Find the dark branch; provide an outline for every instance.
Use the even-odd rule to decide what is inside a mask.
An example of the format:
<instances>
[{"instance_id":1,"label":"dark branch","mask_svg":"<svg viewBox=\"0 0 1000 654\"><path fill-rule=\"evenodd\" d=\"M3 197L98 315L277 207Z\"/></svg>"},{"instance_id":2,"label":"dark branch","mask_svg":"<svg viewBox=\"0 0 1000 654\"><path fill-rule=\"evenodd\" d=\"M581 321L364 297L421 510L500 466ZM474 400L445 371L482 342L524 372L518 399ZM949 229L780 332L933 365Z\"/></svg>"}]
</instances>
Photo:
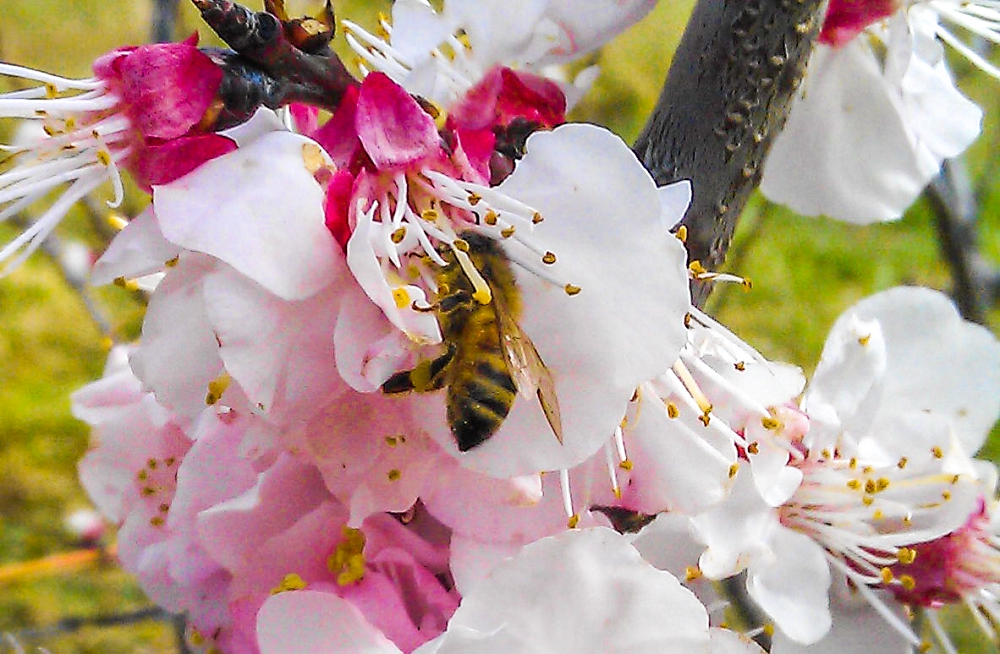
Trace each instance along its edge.
<instances>
[{"instance_id":1,"label":"dark branch","mask_svg":"<svg viewBox=\"0 0 1000 654\"><path fill-rule=\"evenodd\" d=\"M945 160L940 174L931 182L925 193L934 211L939 241L943 256L951 270L953 282L952 295L963 317L985 325L987 309L998 300L998 273L988 261L982 257L978 250L976 230L976 222L979 210L969 177L962 160Z\"/></svg>"},{"instance_id":2,"label":"dark branch","mask_svg":"<svg viewBox=\"0 0 1000 654\"><path fill-rule=\"evenodd\" d=\"M782 128L820 26L827 0L699 0L674 58L658 104L633 149L659 184L685 179L692 180L693 201L682 223L687 226L689 256L711 270L723 262L740 214L750 194L760 181L761 165L774 137ZM702 304L711 287L693 288L696 303Z\"/></svg>"},{"instance_id":3,"label":"dark branch","mask_svg":"<svg viewBox=\"0 0 1000 654\"><path fill-rule=\"evenodd\" d=\"M193 0L206 22L233 50L282 86L279 93L273 93L274 97L280 97L282 103L299 102L310 104L333 111L337 108L346 89L357 82L346 69L339 57L330 49L329 42L332 37L332 25L325 31L326 22L332 21L332 11L327 4L325 20L306 23L299 20L289 20L267 12L255 12L228 0ZM323 26L316 31L304 32L304 25ZM282 3L270 3L279 7Z\"/></svg>"},{"instance_id":4,"label":"dark branch","mask_svg":"<svg viewBox=\"0 0 1000 654\"><path fill-rule=\"evenodd\" d=\"M154 4L154 10L151 27L151 41L158 43L168 42L173 41L176 29L176 22L179 0L153 0Z\"/></svg>"}]
</instances>

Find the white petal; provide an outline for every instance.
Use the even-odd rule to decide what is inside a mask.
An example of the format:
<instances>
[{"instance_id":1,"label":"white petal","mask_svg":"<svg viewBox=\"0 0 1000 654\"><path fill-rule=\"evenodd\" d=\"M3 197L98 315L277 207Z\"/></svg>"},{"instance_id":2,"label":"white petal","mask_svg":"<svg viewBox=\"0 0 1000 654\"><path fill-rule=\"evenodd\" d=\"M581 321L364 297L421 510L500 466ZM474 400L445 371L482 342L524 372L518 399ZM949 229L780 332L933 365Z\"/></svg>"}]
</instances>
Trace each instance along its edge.
<instances>
[{"instance_id":1,"label":"white petal","mask_svg":"<svg viewBox=\"0 0 1000 654\"><path fill-rule=\"evenodd\" d=\"M442 654L477 652L514 652L559 654L606 653L683 653L708 651L708 621L704 606L671 575L648 566L624 537L604 527L566 532L528 545L514 558L500 565L462 601L436 651Z\"/></svg>"},{"instance_id":2,"label":"white petal","mask_svg":"<svg viewBox=\"0 0 1000 654\"><path fill-rule=\"evenodd\" d=\"M106 250L94 265L91 274L91 283L95 285L107 284L118 278L131 279L163 270L166 262L178 256L180 248L165 240L151 206L129 222L123 230L115 236Z\"/></svg>"},{"instance_id":3,"label":"white petal","mask_svg":"<svg viewBox=\"0 0 1000 654\"><path fill-rule=\"evenodd\" d=\"M364 618L351 603L332 594L315 591L302 590L280 593L267 599L257 614L257 640L262 654L285 654L291 651L308 652L312 654L342 654L347 651L356 654L401 654L400 650Z\"/></svg>"},{"instance_id":4,"label":"white petal","mask_svg":"<svg viewBox=\"0 0 1000 654\"><path fill-rule=\"evenodd\" d=\"M747 589L750 595L774 620L778 628L791 639L806 644L816 642L829 631L831 624L828 593L830 582L830 571L820 546L806 536L782 527L777 527L771 535L770 542L773 548L773 555L757 562L748 570Z\"/></svg>"},{"instance_id":5,"label":"white petal","mask_svg":"<svg viewBox=\"0 0 1000 654\"><path fill-rule=\"evenodd\" d=\"M334 280L339 273L340 248L324 223L324 192L307 168L303 155L306 148L320 148L307 138L287 132L270 132L241 149L207 162L188 175L166 185L154 187L154 206L165 238L182 247L211 255L225 262L283 299L292 300L308 297Z\"/></svg>"},{"instance_id":6,"label":"white petal","mask_svg":"<svg viewBox=\"0 0 1000 654\"><path fill-rule=\"evenodd\" d=\"M883 78L875 58L861 38L835 50L819 43L813 53L801 94L795 100L785 128L777 138L766 160L761 190L769 198L805 215L825 215L860 224L899 218L937 171L918 165L914 139L903 119L897 95Z\"/></svg>"}]
</instances>

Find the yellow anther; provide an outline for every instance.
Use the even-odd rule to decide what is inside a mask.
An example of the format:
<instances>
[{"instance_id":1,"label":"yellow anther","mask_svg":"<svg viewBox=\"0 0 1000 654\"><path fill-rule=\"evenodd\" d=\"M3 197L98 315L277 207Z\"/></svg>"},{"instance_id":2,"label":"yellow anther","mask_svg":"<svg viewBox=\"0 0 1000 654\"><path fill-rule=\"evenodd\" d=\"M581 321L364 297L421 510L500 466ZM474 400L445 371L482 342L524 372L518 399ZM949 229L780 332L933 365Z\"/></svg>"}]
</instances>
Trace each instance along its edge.
<instances>
[{"instance_id":1,"label":"yellow anther","mask_svg":"<svg viewBox=\"0 0 1000 654\"><path fill-rule=\"evenodd\" d=\"M703 575L702 571L696 566L687 566L685 569L685 581L689 582L701 578Z\"/></svg>"},{"instance_id":2,"label":"yellow anther","mask_svg":"<svg viewBox=\"0 0 1000 654\"><path fill-rule=\"evenodd\" d=\"M741 282L741 286L747 291L753 290L753 284L752 280L748 277L744 277Z\"/></svg>"},{"instance_id":3,"label":"yellow anther","mask_svg":"<svg viewBox=\"0 0 1000 654\"><path fill-rule=\"evenodd\" d=\"M150 518L149 524L154 527L162 527L165 523L165 519L161 516L157 515Z\"/></svg>"},{"instance_id":4,"label":"yellow anther","mask_svg":"<svg viewBox=\"0 0 1000 654\"><path fill-rule=\"evenodd\" d=\"M847 483L848 488L854 490L858 490L861 486L860 480L856 479L850 479Z\"/></svg>"},{"instance_id":5,"label":"yellow anther","mask_svg":"<svg viewBox=\"0 0 1000 654\"><path fill-rule=\"evenodd\" d=\"M165 268L171 268L176 267L179 261L179 256L176 256L164 262Z\"/></svg>"},{"instance_id":6,"label":"yellow anther","mask_svg":"<svg viewBox=\"0 0 1000 654\"><path fill-rule=\"evenodd\" d=\"M940 459L944 457L944 454L942 450L939 446L934 446L931 450L934 457Z\"/></svg>"},{"instance_id":7,"label":"yellow anther","mask_svg":"<svg viewBox=\"0 0 1000 654\"><path fill-rule=\"evenodd\" d=\"M917 556L917 551L911 548L901 547L897 552L897 558L899 562L905 565L909 565L913 563Z\"/></svg>"},{"instance_id":8,"label":"yellow anther","mask_svg":"<svg viewBox=\"0 0 1000 654\"><path fill-rule=\"evenodd\" d=\"M468 244L460 239L456 239L452 248L458 262L469 280L472 284L475 290L472 296L474 300L483 305L489 304L492 300L492 293L489 286L478 270L475 267L467 253ZM466 248L464 251L460 243Z\"/></svg>"},{"instance_id":9,"label":"yellow anther","mask_svg":"<svg viewBox=\"0 0 1000 654\"><path fill-rule=\"evenodd\" d=\"M904 589L912 591L916 585L916 581L912 576L908 575L900 575L899 580Z\"/></svg>"},{"instance_id":10,"label":"yellow anther","mask_svg":"<svg viewBox=\"0 0 1000 654\"><path fill-rule=\"evenodd\" d=\"M295 573L290 573L285 575L279 584L275 587L271 589L270 594L275 595L284 592L297 590L301 590L307 587L307 584L301 576Z\"/></svg>"},{"instance_id":11,"label":"yellow anther","mask_svg":"<svg viewBox=\"0 0 1000 654\"><path fill-rule=\"evenodd\" d=\"M498 219L498 215L494 210L490 210L483 216L483 220L486 225L493 226L497 225Z\"/></svg>"},{"instance_id":12,"label":"yellow anther","mask_svg":"<svg viewBox=\"0 0 1000 654\"><path fill-rule=\"evenodd\" d=\"M736 362L734 365L735 369L739 371L745 371L746 367L746 366L745 362L739 361L741 362Z\"/></svg>"},{"instance_id":13,"label":"yellow anther","mask_svg":"<svg viewBox=\"0 0 1000 654\"><path fill-rule=\"evenodd\" d=\"M633 463L630 459L625 459L619 463L619 467L627 471L631 471L633 468Z\"/></svg>"},{"instance_id":14,"label":"yellow anther","mask_svg":"<svg viewBox=\"0 0 1000 654\"><path fill-rule=\"evenodd\" d=\"M327 167L327 161L324 156L323 151L317 144L309 142L302 145L302 156L304 167L308 170L310 174L314 175L319 171Z\"/></svg>"},{"instance_id":15,"label":"yellow anther","mask_svg":"<svg viewBox=\"0 0 1000 654\"><path fill-rule=\"evenodd\" d=\"M904 470L906 466L908 462L908 461L907 457L901 457L897 463L897 467L902 470L903 468Z\"/></svg>"},{"instance_id":16,"label":"yellow anther","mask_svg":"<svg viewBox=\"0 0 1000 654\"><path fill-rule=\"evenodd\" d=\"M469 250L469 246L468 242L463 239L457 238L453 241L452 245L454 248L462 252L467 253Z\"/></svg>"},{"instance_id":17,"label":"yellow anther","mask_svg":"<svg viewBox=\"0 0 1000 654\"><path fill-rule=\"evenodd\" d=\"M679 415L679 410L676 404L672 402L667 402L666 407L666 412L668 417L672 419L676 419Z\"/></svg>"},{"instance_id":18,"label":"yellow anther","mask_svg":"<svg viewBox=\"0 0 1000 654\"><path fill-rule=\"evenodd\" d=\"M101 149L97 151L96 156L97 159L100 164L106 167L110 166L112 162L112 158L110 154L107 150Z\"/></svg>"},{"instance_id":19,"label":"yellow anther","mask_svg":"<svg viewBox=\"0 0 1000 654\"><path fill-rule=\"evenodd\" d=\"M878 521L884 520L885 518L884 512L880 509L876 509L873 513L872 518L873 520Z\"/></svg>"},{"instance_id":20,"label":"yellow anther","mask_svg":"<svg viewBox=\"0 0 1000 654\"><path fill-rule=\"evenodd\" d=\"M139 286L137 282L133 279L127 279L123 277L118 277L113 280L114 284L130 292L134 292L139 290Z\"/></svg>"},{"instance_id":21,"label":"yellow anther","mask_svg":"<svg viewBox=\"0 0 1000 654\"><path fill-rule=\"evenodd\" d=\"M500 235L505 239L509 238L514 235L516 230L514 226L509 227L501 230Z\"/></svg>"},{"instance_id":22,"label":"yellow anther","mask_svg":"<svg viewBox=\"0 0 1000 654\"><path fill-rule=\"evenodd\" d=\"M205 403L210 406L216 404L221 398L223 394L230 384L232 379L228 372L224 372L219 376L208 384L208 391L206 395Z\"/></svg>"},{"instance_id":23,"label":"yellow anther","mask_svg":"<svg viewBox=\"0 0 1000 654\"><path fill-rule=\"evenodd\" d=\"M395 230L394 230L390 236L391 241L395 244L399 244L403 241L405 237L407 232L405 226L402 226Z\"/></svg>"},{"instance_id":24,"label":"yellow anther","mask_svg":"<svg viewBox=\"0 0 1000 654\"><path fill-rule=\"evenodd\" d=\"M54 84L50 83L45 83L46 97L49 99L57 98L58 94L58 89Z\"/></svg>"},{"instance_id":25,"label":"yellow anther","mask_svg":"<svg viewBox=\"0 0 1000 654\"><path fill-rule=\"evenodd\" d=\"M385 439L386 444L390 447L396 447L399 443L399 439L394 436L386 436Z\"/></svg>"},{"instance_id":26,"label":"yellow anther","mask_svg":"<svg viewBox=\"0 0 1000 654\"><path fill-rule=\"evenodd\" d=\"M862 336L858 338L858 343L862 346L866 346L869 342L871 337L870 333L869 335Z\"/></svg>"},{"instance_id":27,"label":"yellow anther","mask_svg":"<svg viewBox=\"0 0 1000 654\"><path fill-rule=\"evenodd\" d=\"M682 243L686 243L688 235L688 230L685 225L681 225L675 233L675 237Z\"/></svg>"},{"instance_id":28,"label":"yellow anther","mask_svg":"<svg viewBox=\"0 0 1000 654\"><path fill-rule=\"evenodd\" d=\"M707 272L699 260L692 260L688 267L691 274L695 276L701 275Z\"/></svg>"},{"instance_id":29,"label":"yellow anther","mask_svg":"<svg viewBox=\"0 0 1000 654\"><path fill-rule=\"evenodd\" d=\"M543 222L544 218L543 217L539 212L535 212L532 217L532 223L534 224L538 224L542 222Z\"/></svg>"},{"instance_id":30,"label":"yellow anther","mask_svg":"<svg viewBox=\"0 0 1000 654\"><path fill-rule=\"evenodd\" d=\"M862 499L862 501L863 505L867 507L872 505L874 501L873 497L869 495L865 495Z\"/></svg>"},{"instance_id":31,"label":"yellow anther","mask_svg":"<svg viewBox=\"0 0 1000 654\"><path fill-rule=\"evenodd\" d=\"M774 624L769 623L765 623L762 627L763 632L769 637L773 637L775 630Z\"/></svg>"},{"instance_id":32,"label":"yellow anther","mask_svg":"<svg viewBox=\"0 0 1000 654\"><path fill-rule=\"evenodd\" d=\"M573 514L567 521L567 527L571 529L575 529L578 525L581 517L577 514Z\"/></svg>"},{"instance_id":33,"label":"yellow anther","mask_svg":"<svg viewBox=\"0 0 1000 654\"><path fill-rule=\"evenodd\" d=\"M884 491L890 484L890 480L884 477L880 477L880 478L876 480L876 487L878 492Z\"/></svg>"},{"instance_id":34,"label":"yellow anther","mask_svg":"<svg viewBox=\"0 0 1000 654\"><path fill-rule=\"evenodd\" d=\"M390 469L387 473L387 477L389 481L398 481L401 477L401 470L393 468L395 469Z\"/></svg>"},{"instance_id":35,"label":"yellow anther","mask_svg":"<svg viewBox=\"0 0 1000 654\"><path fill-rule=\"evenodd\" d=\"M711 407L710 405L709 409L698 417L699 421L706 427L708 427L710 423L711 417L710 415Z\"/></svg>"},{"instance_id":36,"label":"yellow anther","mask_svg":"<svg viewBox=\"0 0 1000 654\"><path fill-rule=\"evenodd\" d=\"M739 468L739 463L735 463L730 466L728 471L728 475L730 479L734 478L738 472Z\"/></svg>"},{"instance_id":37,"label":"yellow anther","mask_svg":"<svg viewBox=\"0 0 1000 654\"><path fill-rule=\"evenodd\" d=\"M397 287L392 290L392 296L397 309L404 309L410 306L411 300L408 290L404 287Z\"/></svg>"},{"instance_id":38,"label":"yellow anther","mask_svg":"<svg viewBox=\"0 0 1000 654\"><path fill-rule=\"evenodd\" d=\"M478 204L482 200L482 196L475 193L470 193L467 198L470 205L474 206Z\"/></svg>"},{"instance_id":39,"label":"yellow anther","mask_svg":"<svg viewBox=\"0 0 1000 654\"><path fill-rule=\"evenodd\" d=\"M885 567L881 569L880 575L884 584L890 584L895 578L893 573L889 567Z\"/></svg>"},{"instance_id":40,"label":"yellow anther","mask_svg":"<svg viewBox=\"0 0 1000 654\"><path fill-rule=\"evenodd\" d=\"M582 289L578 286L571 284L567 283L564 287L566 294L570 296L574 296L580 293Z\"/></svg>"},{"instance_id":41,"label":"yellow anther","mask_svg":"<svg viewBox=\"0 0 1000 654\"><path fill-rule=\"evenodd\" d=\"M111 350L114 345L114 340L109 336L103 336L100 341L100 348L106 352Z\"/></svg>"},{"instance_id":42,"label":"yellow anther","mask_svg":"<svg viewBox=\"0 0 1000 654\"><path fill-rule=\"evenodd\" d=\"M544 264L551 265L556 262L556 255L551 252L547 252L542 256L542 261Z\"/></svg>"},{"instance_id":43,"label":"yellow anther","mask_svg":"<svg viewBox=\"0 0 1000 654\"><path fill-rule=\"evenodd\" d=\"M865 494L872 494L878 491L877 486L875 481L870 479L865 481L864 490Z\"/></svg>"},{"instance_id":44,"label":"yellow anther","mask_svg":"<svg viewBox=\"0 0 1000 654\"><path fill-rule=\"evenodd\" d=\"M129 223L126 219L119 214L113 212L108 214L106 221L111 227L117 231L124 229Z\"/></svg>"},{"instance_id":45,"label":"yellow anther","mask_svg":"<svg viewBox=\"0 0 1000 654\"><path fill-rule=\"evenodd\" d=\"M748 445L746 449L749 454L755 455L759 453L759 442L753 442Z\"/></svg>"},{"instance_id":46,"label":"yellow anther","mask_svg":"<svg viewBox=\"0 0 1000 654\"><path fill-rule=\"evenodd\" d=\"M852 470L857 468L858 463L856 458L852 457L849 461L849 466Z\"/></svg>"},{"instance_id":47,"label":"yellow anther","mask_svg":"<svg viewBox=\"0 0 1000 654\"><path fill-rule=\"evenodd\" d=\"M429 209L422 211L420 215L422 219L430 223L435 223L440 219L440 214L436 210L432 209Z\"/></svg>"},{"instance_id":48,"label":"yellow anther","mask_svg":"<svg viewBox=\"0 0 1000 654\"><path fill-rule=\"evenodd\" d=\"M771 416L761 418L761 423L764 428L768 430L778 430L781 426L781 422Z\"/></svg>"},{"instance_id":49,"label":"yellow anther","mask_svg":"<svg viewBox=\"0 0 1000 654\"><path fill-rule=\"evenodd\" d=\"M361 530L343 526L342 531L342 539L335 550L327 559L327 569L333 574L337 575L337 583L342 586L346 586L361 580L365 573L365 561L363 552L366 539L364 534Z\"/></svg>"},{"instance_id":50,"label":"yellow anther","mask_svg":"<svg viewBox=\"0 0 1000 654\"><path fill-rule=\"evenodd\" d=\"M948 501L952 498L952 495L950 491L943 491L941 495L943 500Z\"/></svg>"}]
</instances>

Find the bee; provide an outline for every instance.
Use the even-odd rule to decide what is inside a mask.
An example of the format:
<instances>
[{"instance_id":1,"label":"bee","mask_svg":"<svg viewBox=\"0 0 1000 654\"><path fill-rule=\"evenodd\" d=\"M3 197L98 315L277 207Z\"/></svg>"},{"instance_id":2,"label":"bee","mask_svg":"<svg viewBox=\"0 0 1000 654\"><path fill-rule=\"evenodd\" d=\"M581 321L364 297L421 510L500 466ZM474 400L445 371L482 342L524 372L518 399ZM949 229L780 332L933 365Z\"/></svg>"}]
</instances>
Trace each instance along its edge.
<instances>
[{"instance_id":1,"label":"bee","mask_svg":"<svg viewBox=\"0 0 1000 654\"><path fill-rule=\"evenodd\" d=\"M437 357L422 361L412 369L395 373L381 386L383 393L428 392L446 388L447 419L460 451L468 451L490 438L504 422L518 393L528 399L536 397L557 440L562 443L561 419L552 376L530 339L520 328L517 321L521 311L521 300L510 261L495 240L473 232L463 232L453 248L443 245L438 251L446 263L437 276L437 301L428 310L435 311L446 350ZM489 297L484 298L459 258L465 256L489 287Z\"/></svg>"}]
</instances>

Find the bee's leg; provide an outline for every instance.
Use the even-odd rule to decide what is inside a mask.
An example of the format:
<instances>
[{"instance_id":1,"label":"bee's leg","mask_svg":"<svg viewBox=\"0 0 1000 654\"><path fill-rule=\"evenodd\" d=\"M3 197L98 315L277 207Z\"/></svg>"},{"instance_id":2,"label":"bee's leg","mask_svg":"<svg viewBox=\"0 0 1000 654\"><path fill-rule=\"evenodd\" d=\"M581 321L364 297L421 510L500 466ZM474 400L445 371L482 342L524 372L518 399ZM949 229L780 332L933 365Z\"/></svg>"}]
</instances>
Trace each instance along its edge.
<instances>
[{"instance_id":1,"label":"bee's leg","mask_svg":"<svg viewBox=\"0 0 1000 654\"><path fill-rule=\"evenodd\" d=\"M457 347L450 343L446 352L435 358L422 361L410 370L397 372L388 378L381 386L382 393L394 394L412 391L423 392L428 392L441 389L445 384L445 372L455 355Z\"/></svg>"},{"instance_id":2,"label":"bee's leg","mask_svg":"<svg viewBox=\"0 0 1000 654\"><path fill-rule=\"evenodd\" d=\"M462 290L443 297L438 303L438 310L443 313L451 313L457 310L469 308L476 303L472 295L466 291Z\"/></svg>"}]
</instances>

